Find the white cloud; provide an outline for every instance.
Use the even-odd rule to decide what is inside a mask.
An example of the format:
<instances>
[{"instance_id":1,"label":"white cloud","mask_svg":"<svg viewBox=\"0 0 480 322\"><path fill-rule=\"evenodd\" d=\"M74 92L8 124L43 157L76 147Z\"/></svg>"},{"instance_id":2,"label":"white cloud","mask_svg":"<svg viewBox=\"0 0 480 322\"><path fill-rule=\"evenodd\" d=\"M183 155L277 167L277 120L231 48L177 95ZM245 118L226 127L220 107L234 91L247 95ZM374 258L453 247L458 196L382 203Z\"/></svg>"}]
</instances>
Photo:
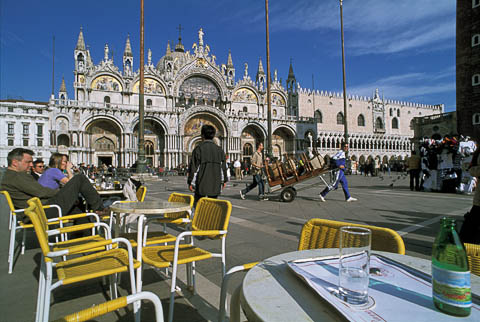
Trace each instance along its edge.
<instances>
[{"instance_id":1,"label":"white cloud","mask_svg":"<svg viewBox=\"0 0 480 322\"><path fill-rule=\"evenodd\" d=\"M455 78L454 80L455 70L454 66L433 74L421 73L410 73L386 77L372 82L347 88L347 93L351 93L356 95L371 96L377 87L383 95L391 99L409 99L421 97L432 94L447 93L455 91Z\"/></svg>"},{"instance_id":2,"label":"white cloud","mask_svg":"<svg viewBox=\"0 0 480 322\"><path fill-rule=\"evenodd\" d=\"M351 48L350 53L356 55L375 53L394 53L412 49L430 47L427 49L434 50L440 47L445 48L444 41L455 38L455 2L446 0L411 0L393 1L371 0L344 0L344 22L346 38L346 46ZM293 4L289 1L276 2L271 6L270 23L272 32L286 30L320 31L339 30L340 26L338 0L321 1L315 0L299 0ZM255 19L265 19L258 12ZM454 45L453 41L450 46Z\"/></svg>"}]
</instances>

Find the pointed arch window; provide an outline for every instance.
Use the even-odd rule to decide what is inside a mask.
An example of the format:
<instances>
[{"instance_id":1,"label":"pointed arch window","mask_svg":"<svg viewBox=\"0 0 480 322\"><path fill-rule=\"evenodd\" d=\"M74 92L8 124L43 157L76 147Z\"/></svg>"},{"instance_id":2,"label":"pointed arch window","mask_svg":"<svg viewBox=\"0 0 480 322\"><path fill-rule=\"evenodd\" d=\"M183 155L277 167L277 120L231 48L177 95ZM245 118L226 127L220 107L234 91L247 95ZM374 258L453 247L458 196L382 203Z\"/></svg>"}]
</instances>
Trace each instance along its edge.
<instances>
[{"instance_id":1,"label":"pointed arch window","mask_svg":"<svg viewBox=\"0 0 480 322\"><path fill-rule=\"evenodd\" d=\"M248 110L247 106L244 106L243 108L243 112L246 113L248 112Z\"/></svg>"},{"instance_id":2,"label":"pointed arch window","mask_svg":"<svg viewBox=\"0 0 480 322\"><path fill-rule=\"evenodd\" d=\"M393 116L393 110L391 107L389 111L390 116Z\"/></svg>"},{"instance_id":3,"label":"pointed arch window","mask_svg":"<svg viewBox=\"0 0 480 322\"><path fill-rule=\"evenodd\" d=\"M314 114L314 117L317 123L323 123L323 117L321 111L317 110L316 110Z\"/></svg>"},{"instance_id":4,"label":"pointed arch window","mask_svg":"<svg viewBox=\"0 0 480 322\"><path fill-rule=\"evenodd\" d=\"M397 117L400 117L400 109L398 109L397 112Z\"/></svg>"},{"instance_id":5,"label":"pointed arch window","mask_svg":"<svg viewBox=\"0 0 480 322\"><path fill-rule=\"evenodd\" d=\"M273 117L276 117L277 115L277 110L275 109L273 109L273 114L272 112Z\"/></svg>"},{"instance_id":6,"label":"pointed arch window","mask_svg":"<svg viewBox=\"0 0 480 322\"><path fill-rule=\"evenodd\" d=\"M395 116L392 120L392 129L398 129L399 126L398 121L398 120Z\"/></svg>"},{"instance_id":7,"label":"pointed arch window","mask_svg":"<svg viewBox=\"0 0 480 322\"><path fill-rule=\"evenodd\" d=\"M357 123L359 127L360 126L364 127L365 125L365 119L363 115L361 114L360 114L357 119Z\"/></svg>"},{"instance_id":8,"label":"pointed arch window","mask_svg":"<svg viewBox=\"0 0 480 322\"><path fill-rule=\"evenodd\" d=\"M344 123L344 116L342 112L339 112L337 115L337 124L339 125L343 125Z\"/></svg>"},{"instance_id":9,"label":"pointed arch window","mask_svg":"<svg viewBox=\"0 0 480 322\"><path fill-rule=\"evenodd\" d=\"M382 117L377 117L376 121L375 122L375 128L377 129L381 129L385 128L383 126L383 122L381 118Z\"/></svg>"},{"instance_id":10,"label":"pointed arch window","mask_svg":"<svg viewBox=\"0 0 480 322\"><path fill-rule=\"evenodd\" d=\"M152 100L151 99L147 99L146 102L146 106L148 107L152 107Z\"/></svg>"}]
</instances>

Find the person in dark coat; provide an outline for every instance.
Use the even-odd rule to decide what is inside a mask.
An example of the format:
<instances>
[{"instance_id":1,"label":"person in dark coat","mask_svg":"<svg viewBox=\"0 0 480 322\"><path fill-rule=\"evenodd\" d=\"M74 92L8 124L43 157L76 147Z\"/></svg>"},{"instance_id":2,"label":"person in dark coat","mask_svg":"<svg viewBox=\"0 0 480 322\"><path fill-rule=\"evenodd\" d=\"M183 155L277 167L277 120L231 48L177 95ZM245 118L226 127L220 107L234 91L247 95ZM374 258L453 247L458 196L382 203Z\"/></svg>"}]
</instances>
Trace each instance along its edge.
<instances>
[{"instance_id":1,"label":"person in dark coat","mask_svg":"<svg viewBox=\"0 0 480 322\"><path fill-rule=\"evenodd\" d=\"M194 206L201 197L217 198L221 191L222 186L224 187L228 180L227 176L226 159L224 151L212 141L216 132L214 127L210 125L203 125L201 129L201 133L203 141L193 150L188 170L188 174L187 183L190 190L195 192L195 197Z\"/></svg>"}]
</instances>

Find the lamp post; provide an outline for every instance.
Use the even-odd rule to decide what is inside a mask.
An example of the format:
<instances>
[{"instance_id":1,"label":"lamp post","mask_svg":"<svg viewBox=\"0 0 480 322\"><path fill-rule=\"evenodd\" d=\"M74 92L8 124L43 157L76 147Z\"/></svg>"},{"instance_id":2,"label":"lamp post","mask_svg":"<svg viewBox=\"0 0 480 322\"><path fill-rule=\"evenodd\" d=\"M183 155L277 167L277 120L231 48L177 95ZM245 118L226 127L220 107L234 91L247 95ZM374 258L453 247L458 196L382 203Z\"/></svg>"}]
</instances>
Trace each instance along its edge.
<instances>
[{"instance_id":1,"label":"lamp post","mask_svg":"<svg viewBox=\"0 0 480 322\"><path fill-rule=\"evenodd\" d=\"M145 152L144 139L144 0L140 0L140 70L139 93L139 110L138 145L138 150L137 167L136 169L137 173L144 173L146 168Z\"/></svg>"},{"instance_id":2,"label":"lamp post","mask_svg":"<svg viewBox=\"0 0 480 322\"><path fill-rule=\"evenodd\" d=\"M265 0L265 6L266 28L266 51L267 73L267 121L268 125L267 136L267 156L271 158L273 156L272 149L272 126L271 103L271 93L270 88L271 84L270 61L269 38L269 29L268 6L268 0Z\"/></svg>"},{"instance_id":3,"label":"lamp post","mask_svg":"<svg viewBox=\"0 0 480 322\"><path fill-rule=\"evenodd\" d=\"M343 0L339 0L340 4L340 11L341 33L341 38L342 56L342 60L343 82L343 88L344 110L344 141L347 145L349 143L348 138L348 119L347 114L348 116L347 105L346 80L345 63L344 37L343 18ZM348 151L347 149L346 156L348 160Z\"/></svg>"}]
</instances>

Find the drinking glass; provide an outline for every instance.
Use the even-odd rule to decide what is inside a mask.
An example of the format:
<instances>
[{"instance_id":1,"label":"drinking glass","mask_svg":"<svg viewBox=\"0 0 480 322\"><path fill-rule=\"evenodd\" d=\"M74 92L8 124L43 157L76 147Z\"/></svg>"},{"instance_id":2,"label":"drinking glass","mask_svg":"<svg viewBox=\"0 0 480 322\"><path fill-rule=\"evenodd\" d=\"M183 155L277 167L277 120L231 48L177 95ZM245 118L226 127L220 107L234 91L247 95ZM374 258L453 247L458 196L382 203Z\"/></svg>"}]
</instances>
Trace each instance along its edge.
<instances>
[{"instance_id":1,"label":"drinking glass","mask_svg":"<svg viewBox=\"0 0 480 322\"><path fill-rule=\"evenodd\" d=\"M371 235L371 230L366 228L350 226L340 227L340 251L339 274L339 295L341 299L348 303L355 305L367 304L368 300L369 271L370 265Z\"/></svg>"}]
</instances>

